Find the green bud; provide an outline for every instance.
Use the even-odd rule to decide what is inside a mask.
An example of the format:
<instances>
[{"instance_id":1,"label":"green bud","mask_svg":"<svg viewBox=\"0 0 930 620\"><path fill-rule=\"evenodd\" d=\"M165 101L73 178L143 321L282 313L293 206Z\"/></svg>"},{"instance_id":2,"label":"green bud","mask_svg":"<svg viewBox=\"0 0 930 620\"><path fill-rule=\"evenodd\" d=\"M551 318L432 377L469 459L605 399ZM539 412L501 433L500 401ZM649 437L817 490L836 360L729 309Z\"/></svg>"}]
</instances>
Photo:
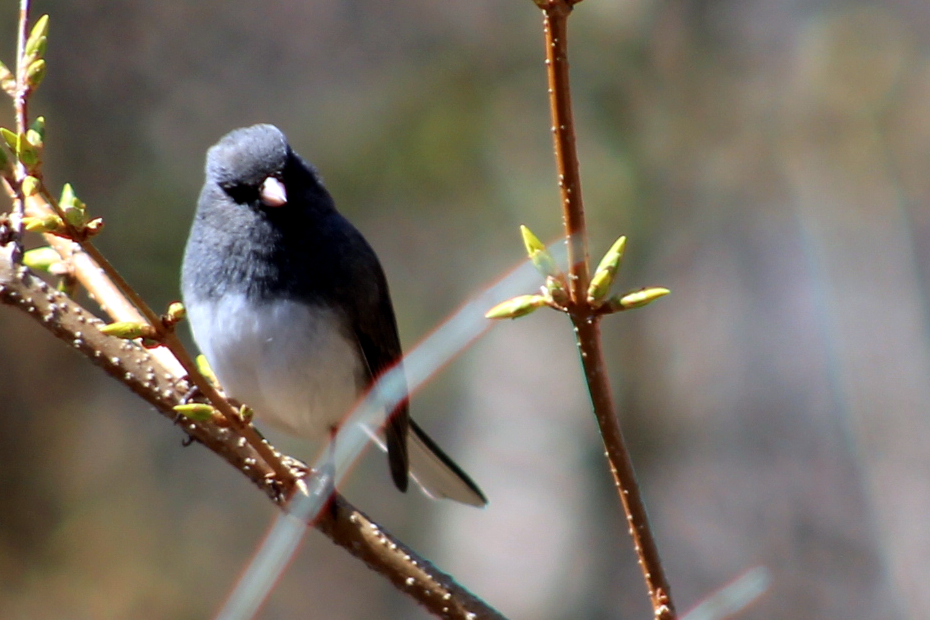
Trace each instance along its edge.
<instances>
[{"instance_id":1,"label":"green bud","mask_svg":"<svg viewBox=\"0 0 930 620\"><path fill-rule=\"evenodd\" d=\"M88 221L82 229L87 239L101 233L104 227L104 221L102 217L97 217Z\"/></svg>"},{"instance_id":2,"label":"green bud","mask_svg":"<svg viewBox=\"0 0 930 620\"><path fill-rule=\"evenodd\" d=\"M208 421L218 414L217 410L212 406L208 404L198 403L189 403L187 404L177 405L173 407L174 411L194 421Z\"/></svg>"},{"instance_id":3,"label":"green bud","mask_svg":"<svg viewBox=\"0 0 930 620\"><path fill-rule=\"evenodd\" d=\"M44 142L45 134L45 121L44 116L38 116L33 122L30 128L30 131L35 133L38 137L38 142L30 141L34 144L39 145Z\"/></svg>"},{"instance_id":4,"label":"green bud","mask_svg":"<svg viewBox=\"0 0 930 620\"><path fill-rule=\"evenodd\" d=\"M0 175L9 168L8 167L9 161L6 154L5 149L0 148Z\"/></svg>"},{"instance_id":5,"label":"green bud","mask_svg":"<svg viewBox=\"0 0 930 620\"><path fill-rule=\"evenodd\" d=\"M611 247L601 260L591 280L587 293L587 299L589 303L597 303L604 299L609 292L622 260L625 248L626 240L626 236L621 236Z\"/></svg>"},{"instance_id":6,"label":"green bud","mask_svg":"<svg viewBox=\"0 0 930 620\"><path fill-rule=\"evenodd\" d=\"M0 135L14 153L18 150L19 142L19 138L18 134L4 127L0 127Z\"/></svg>"},{"instance_id":7,"label":"green bud","mask_svg":"<svg viewBox=\"0 0 930 620\"><path fill-rule=\"evenodd\" d=\"M86 219L86 213L82 210L78 209L72 205L67 207L63 207L62 210L65 220L74 227L81 230L87 224Z\"/></svg>"},{"instance_id":8,"label":"green bud","mask_svg":"<svg viewBox=\"0 0 930 620\"><path fill-rule=\"evenodd\" d=\"M549 296L554 303L561 307L567 306L570 300L570 296L565 286L564 281L560 278L548 276L546 280L546 289Z\"/></svg>"},{"instance_id":9,"label":"green bud","mask_svg":"<svg viewBox=\"0 0 930 620\"><path fill-rule=\"evenodd\" d=\"M34 90L38 87L44 78L47 70L47 65L45 59L38 59L29 64L26 71L26 82L30 89Z\"/></svg>"},{"instance_id":10,"label":"green bud","mask_svg":"<svg viewBox=\"0 0 930 620\"><path fill-rule=\"evenodd\" d=\"M42 138L40 134L32 129L29 129L25 135L27 140L30 144L38 149L40 149L44 146Z\"/></svg>"},{"instance_id":11,"label":"green bud","mask_svg":"<svg viewBox=\"0 0 930 620\"><path fill-rule=\"evenodd\" d=\"M23 218L22 221L25 229L30 232L41 233L59 233L65 230L65 225L61 218L56 215L50 215L37 217L28 216Z\"/></svg>"},{"instance_id":12,"label":"green bud","mask_svg":"<svg viewBox=\"0 0 930 620\"><path fill-rule=\"evenodd\" d=\"M238 413L241 419L249 424L254 416L254 410L250 407L244 404L240 406Z\"/></svg>"},{"instance_id":13,"label":"green bud","mask_svg":"<svg viewBox=\"0 0 930 620\"><path fill-rule=\"evenodd\" d=\"M670 289L659 287L646 288L620 296L612 297L605 305L605 309L609 312L614 312L633 309L642 307L670 293Z\"/></svg>"},{"instance_id":14,"label":"green bud","mask_svg":"<svg viewBox=\"0 0 930 620\"><path fill-rule=\"evenodd\" d=\"M36 131L32 129L28 129L25 135L25 138L29 145L35 148L37 152L41 152L44 145L43 139L41 135Z\"/></svg>"},{"instance_id":15,"label":"green bud","mask_svg":"<svg viewBox=\"0 0 930 620\"><path fill-rule=\"evenodd\" d=\"M531 254L535 252L545 251L546 247L527 226L521 224L520 228L524 243L528 254Z\"/></svg>"},{"instance_id":16,"label":"green bud","mask_svg":"<svg viewBox=\"0 0 930 620\"><path fill-rule=\"evenodd\" d=\"M25 58L27 62L32 62L43 59L47 46L47 37L43 36L35 40L31 48L27 46L26 51Z\"/></svg>"},{"instance_id":17,"label":"green bud","mask_svg":"<svg viewBox=\"0 0 930 620\"><path fill-rule=\"evenodd\" d=\"M59 205L67 221L76 228L82 228L88 224L87 220L86 205L81 200L77 198L70 183L66 183L63 187L61 196L59 200Z\"/></svg>"},{"instance_id":18,"label":"green bud","mask_svg":"<svg viewBox=\"0 0 930 620\"><path fill-rule=\"evenodd\" d=\"M57 251L51 247L45 246L26 251L23 256L23 264L36 271L49 272L53 265L57 265L61 263L61 258Z\"/></svg>"},{"instance_id":19,"label":"green bud","mask_svg":"<svg viewBox=\"0 0 930 620\"><path fill-rule=\"evenodd\" d=\"M27 61L33 61L37 59L41 59L47 45L48 25L49 22L48 15L44 15L36 21L26 42L24 48L24 54Z\"/></svg>"},{"instance_id":20,"label":"green bud","mask_svg":"<svg viewBox=\"0 0 930 620\"><path fill-rule=\"evenodd\" d=\"M38 151L25 137L6 128L0 127L0 135L18 157L19 161L28 167L34 166L38 161Z\"/></svg>"},{"instance_id":21,"label":"green bud","mask_svg":"<svg viewBox=\"0 0 930 620\"><path fill-rule=\"evenodd\" d=\"M0 87L11 96L15 96L16 90L16 80L14 75L4 63L0 62Z\"/></svg>"},{"instance_id":22,"label":"green bud","mask_svg":"<svg viewBox=\"0 0 930 620\"><path fill-rule=\"evenodd\" d=\"M526 250L529 257L538 271L544 276L551 276L558 277L562 275L560 270L544 244L525 226L521 225L521 231Z\"/></svg>"},{"instance_id":23,"label":"green bud","mask_svg":"<svg viewBox=\"0 0 930 620\"><path fill-rule=\"evenodd\" d=\"M62 189L62 192L59 201L60 206L64 208L73 206L80 209L84 209L86 205L76 197L73 188L70 183L65 183Z\"/></svg>"},{"instance_id":24,"label":"green bud","mask_svg":"<svg viewBox=\"0 0 930 620\"><path fill-rule=\"evenodd\" d=\"M35 147L37 152L41 153L43 148L45 147L45 116L41 116L32 122L32 125L26 133L26 141L30 144Z\"/></svg>"},{"instance_id":25,"label":"green bud","mask_svg":"<svg viewBox=\"0 0 930 620\"><path fill-rule=\"evenodd\" d=\"M201 354L196 357L195 361L198 371L212 384L216 386L219 384L217 379L204 355Z\"/></svg>"},{"instance_id":26,"label":"green bud","mask_svg":"<svg viewBox=\"0 0 930 620\"><path fill-rule=\"evenodd\" d=\"M21 183L21 192L24 197L29 197L35 195L39 191L41 184L37 178L33 176L26 176Z\"/></svg>"},{"instance_id":27,"label":"green bud","mask_svg":"<svg viewBox=\"0 0 930 620\"><path fill-rule=\"evenodd\" d=\"M150 325L146 323L123 321L125 322L115 322L104 326L100 328L101 333L123 339L153 338L157 335L156 330Z\"/></svg>"},{"instance_id":28,"label":"green bud","mask_svg":"<svg viewBox=\"0 0 930 620\"><path fill-rule=\"evenodd\" d=\"M547 305L547 301L545 297L541 295L522 295L503 302L493 307L486 313L485 317L492 319L503 319L507 318L514 319L530 314L540 307Z\"/></svg>"},{"instance_id":29,"label":"green bud","mask_svg":"<svg viewBox=\"0 0 930 620\"><path fill-rule=\"evenodd\" d=\"M169 306L166 314L169 319L175 322L177 322L185 318L186 314L186 310L184 306L181 302L172 302Z\"/></svg>"},{"instance_id":30,"label":"green bud","mask_svg":"<svg viewBox=\"0 0 930 620\"><path fill-rule=\"evenodd\" d=\"M20 147L17 153L19 159L27 168L31 168L35 166L39 163L39 154L37 149L30 144L24 139L20 141Z\"/></svg>"},{"instance_id":31,"label":"green bud","mask_svg":"<svg viewBox=\"0 0 930 620\"><path fill-rule=\"evenodd\" d=\"M163 326L167 329L171 329L186 316L186 310L184 306L181 302L174 302L169 305L167 310L160 318Z\"/></svg>"}]
</instances>

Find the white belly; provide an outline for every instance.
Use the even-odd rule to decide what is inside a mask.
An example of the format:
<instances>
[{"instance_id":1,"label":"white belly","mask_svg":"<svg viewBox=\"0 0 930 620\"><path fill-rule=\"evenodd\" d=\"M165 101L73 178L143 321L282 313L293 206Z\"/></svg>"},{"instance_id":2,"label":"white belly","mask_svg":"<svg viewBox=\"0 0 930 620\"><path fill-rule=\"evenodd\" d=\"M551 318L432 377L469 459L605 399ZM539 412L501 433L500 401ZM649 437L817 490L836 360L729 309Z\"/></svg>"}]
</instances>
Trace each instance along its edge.
<instances>
[{"instance_id":1,"label":"white belly","mask_svg":"<svg viewBox=\"0 0 930 620\"><path fill-rule=\"evenodd\" d=\"M258 419L296 436L311 439L324 438L350 410L364 386L364 373L357 345L346 337L337 315L331 311L287 301L267 303L257 309L248 306L243 295L229 295L216 302L196 302L187 310L195 340L228 395L252 407Z\"/></svg>"}]
</instances>

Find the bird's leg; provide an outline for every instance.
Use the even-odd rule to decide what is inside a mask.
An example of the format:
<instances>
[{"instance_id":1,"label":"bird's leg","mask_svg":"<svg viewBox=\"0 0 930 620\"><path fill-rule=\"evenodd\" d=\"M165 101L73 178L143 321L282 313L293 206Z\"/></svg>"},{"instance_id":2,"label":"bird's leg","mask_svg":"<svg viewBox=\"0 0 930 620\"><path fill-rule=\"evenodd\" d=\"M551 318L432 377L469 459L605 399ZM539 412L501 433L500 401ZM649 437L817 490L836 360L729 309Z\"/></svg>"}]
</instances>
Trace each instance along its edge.
<instances>
[{"instance_id":1,"label":"bird's leg","mask_svg":"<svg viewBox=\"0 0 930 620\"><path fill-rule=\"evenodd\" d=\"M301 460L288 456L284 457L287 467L296 472L302 480L302 484L308 498L319 501L317 505L321 506L318 514L322 514L323 510L327 509L325 503L328 507L331 517L335 517L336 504L333 500L335 496L335 462L334 443L335 429L330 431L330 440L327 447L327 457L319 469L314 469Z\"/></svg>"},{"instance_id":2,"label":"bird's leg","mask_svg":"<svg viewBox=\"0 0 930 620\"><path fill-rule=\"evenodd\" d=\"M323 465L320 470L316 472L315 480L311 492L315 492L321 495L325 493L327 508L330 512L330 516L335 518L336 504L333 500L335 493L335 481L336 477L335 462L335 445L337 430L336 426L329 429L329 440L327 446L327 457Z\"/></svg>"}]
</instances>

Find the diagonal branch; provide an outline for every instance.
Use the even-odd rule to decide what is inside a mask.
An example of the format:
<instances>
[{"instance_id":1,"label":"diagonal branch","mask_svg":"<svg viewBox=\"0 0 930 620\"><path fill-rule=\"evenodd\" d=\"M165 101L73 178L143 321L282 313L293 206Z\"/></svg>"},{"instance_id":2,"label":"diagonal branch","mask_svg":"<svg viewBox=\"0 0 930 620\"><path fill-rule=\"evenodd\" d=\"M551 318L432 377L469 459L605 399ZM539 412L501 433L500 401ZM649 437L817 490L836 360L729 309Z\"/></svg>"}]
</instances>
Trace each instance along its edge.
<instances>
[{"instance_id":1,"label":"diagonal branch","mask_svg":"<svg viewBox=\"0 0 930 620\"><path fill-rule=\"evenodd\" d=\"M242 420L234 408L202 374L172 329L167 329L161 319L122 277L86 236L80 234L62 217L63 222L73 242L65 239L55 240L56 235L46 234L48 240L63 256L71 258L75 277L96 299L106 300L105 310L116 320L142 320L152 326L158 334L156 338L177 362L169 362L173 367L179 364L190 380L224 417L227 424L231 426L253 446L262 458L274 471L285 493L291 492L296 481L293 474L279 464L279 460L250 425ZM28 213L42 216L53 214L63 216L62 210L55 199L42 184L41 196L37 194L28 199Z\"/></svg>"},{"instance_id":2,"label":"diagonal branch","mask_svg":"<svg viewBox=\"0 0 930 620\"><path fill-rule=\"evenodd\" d=\"M138 313L157 332L157 340L167 348L197 387L226 419L226 423L236 429L274 471L286 494L291 491L296 480L290 471L280 465L279 461L249 424L241 420L234 408L199 371L195 364L171 329L167 328L161 319L125 281L118 272L90 241L87 231L79 230L65 216L59 204L46 188L38 163L27 167L23 161L16 161L13 179L4 179L4 185L14 202L14 208L10 218L13 237L17 243L9 249L15 263L20 260L22 249L23 217L27 211L40 216L55 214L61 218L67 236L74 244L55 243L62 257L71 258L77 280L92 293L104 291L111 300L108 310L117 310L125 316L116 320L133 320ZM18 137L23 140L29 126L28 100L34 86L29 79L28 49L30 0L20 0L17 47L16 89L14 96L14 110ZM28 173L39 181L39 193L26 199L22 185ZM113 296L114 288L119 294Z\"/></svg>"},{"instance_id":3,"label":"diagonal branch","mask_svg":"<svg viewBox=\"0 0 930 620\"><path fill-rule=\"evenodd\" d=\"M168 323L155 313L89 240L90 232L72 223L44 184L39 161L28 166L17 160L15 171L4 171L0 181L15 205L10 214L0 213L0 302L25 311L53 334L75 348L183 428L191 436L228 461L269 496L281 508L287 510L292 492L301 488L299 468L262 439L248 423L241 419L228 401L203 377ZM319 514L315 526L436 615L451 618L502 618L496 612L379 527L335 493L331 510ZM162 346L151 352L135 342L109 336L100 331L102 321L21 265L23 215L37 217L58 216L64 230L60 235L46 234L45 238L69 267L69 277L80 283L113 320L150 324ZM28 128L27 105L31 88L27 80L26 43L29 21L29 0L21 0L17 62L17 87L14 99L17 133L21 140ZM181 417L172 409L183 401L193 383L224 416L204 422ZM23 183L28 174L36 181L26 196Z\"/></svg>"},{"instance_id":4,"label":"diagonal branch","mask_svg":"<svg viewBox=\"0 0 930 620\"><path fill-rule=\"evenodd\" d=\"M8 244L0 247L0 303L19 308L58 338L69 344L177 424L188 434L224 459L250 480L281 508L285 510L287 502L275 472L251 444L241 441L239 435L228 428L214 423L196 421L178 416L172 408L181 402L189 387L188 383L165 368L151 352L133 342L106 335L98 330L104 324L81 306L11 259ZM447 618L504 620L501 615L364 515L338 494L334 494L332 510L324 510L314 524L317 529L437 616ZM279 455L271 446L263 442L267 450L275 455L280 467L289 467L288 459ZM289 468L290 475L296 479L299 473ZM6 224L0 216L0 234Z\"/></svg>"}]
</instances>

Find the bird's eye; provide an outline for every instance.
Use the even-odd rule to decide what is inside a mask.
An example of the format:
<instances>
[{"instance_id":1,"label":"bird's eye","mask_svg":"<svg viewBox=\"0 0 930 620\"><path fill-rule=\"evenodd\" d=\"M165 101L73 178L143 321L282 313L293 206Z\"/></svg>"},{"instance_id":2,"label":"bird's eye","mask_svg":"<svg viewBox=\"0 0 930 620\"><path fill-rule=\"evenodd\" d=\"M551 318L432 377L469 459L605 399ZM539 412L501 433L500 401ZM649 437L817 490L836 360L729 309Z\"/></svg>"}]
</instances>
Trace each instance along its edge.
<instances>
[{"instance_id":1,"label":"bird's eye","mask_svg":"<svg viewBox=\"0 0 930 620\"><path fill-rule=\"evenodd\" d=\"M241 184L228 184L222 186L223 190L238 204L245 204L255 202L259 196L259 191L257 187L251 185Z\"/></svg>"}]
</instances>

